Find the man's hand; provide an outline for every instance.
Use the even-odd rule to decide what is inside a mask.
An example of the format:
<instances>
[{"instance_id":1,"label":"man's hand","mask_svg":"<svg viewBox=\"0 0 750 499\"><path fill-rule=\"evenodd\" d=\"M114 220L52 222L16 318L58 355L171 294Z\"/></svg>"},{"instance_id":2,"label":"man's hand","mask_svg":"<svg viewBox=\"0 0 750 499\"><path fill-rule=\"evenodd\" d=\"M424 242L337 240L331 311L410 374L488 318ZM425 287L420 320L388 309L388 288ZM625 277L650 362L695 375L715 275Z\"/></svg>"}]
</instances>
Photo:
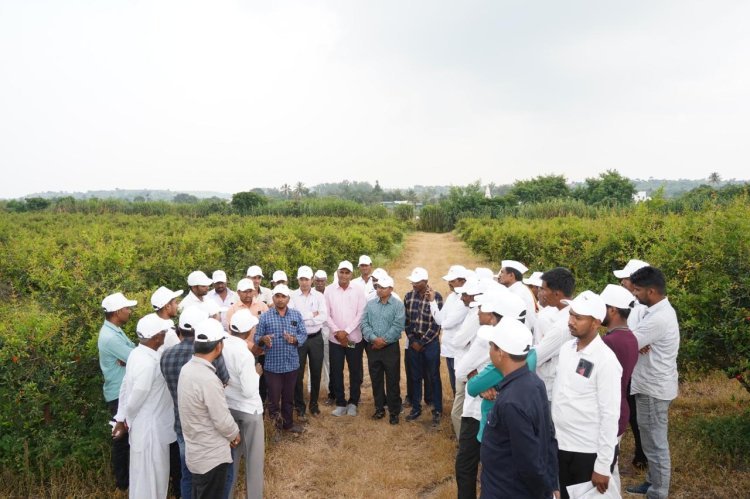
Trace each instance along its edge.
<instances>
[{"instance_id":1,"label":"man's hand","mask_svg":"<svg viewBox=\"0 0 750 499\"><path fill-rule=\"evenodd\" d=\"M261 336L260 342L265 345L266 345L267 349L272 347L272 335L266 335L262 337Z\"/></svg>"},{"instance_id":2,"label":"man's hand","mask_svg":"<svg viewBox=\"0 0 750 499\"><path fill-rule=\"evenodd\" d=\"M384 348L387 344L383 338L379 337L372 342L372 344L374 349L379 349L377 350Z\"/></svg>"},{"instance_id":3,"label":"man's hand","mask_svg":"<svg viewBox=\"0 0 750 499\"><path fill-rule=\"evenodd\" d=\"M283 335L284 338L289 344L294 345L297 341L296 337L293 335L287 332L284 332Z\"/></svg>"},{"instance_id":4,"label":"man's hand","mask_svg":"<svg viewBox=\"0 0 750 499\"><path fill-rule=\"evenodd\" d=\"M560 499L561 495L559 490L555 490L554 492L553 490L553 495L555 499Z\"/></svg>"},{"instance_id":5,"label":"man's hand","mask_svg":"<svg viewBox=\"0 0 750 499\"><path fill-rule=\"evenodd\" d=\"M478 374L477 370L475 369L470 372L469 372L467 376L467 380L468 380L472 378Z\"/></svg>"},{"instance_id":6,"label":"man's hand","mask_svg":"<svg viewBox=\"0 0 750 499\"><path fill-rule=\"evenodd\" d=\"M420 352L423 348L423 347L419 342L415 341L410 344L411 348L417 352Z\"/></svg>"},{"instance_id":7,"label":"man's hand","mask_svg":"<svg viewBox=\"0 0 750 499\"><path fill-rule=\"evenodd\" d=\"M607 491L609 482L609 476L601 475L594 471L592 474L591 480L593 484L597 489L599 493L603 494Z\"/></svg>"},{"instance_id":8,"label":"man's hand","mask_svg":"<svg viewBox=\"0 0 750 499\"><path fill-rule=\"evenodd\" d=\"M334 335L336 339L339 343L342 346L346 346L348 343L348 334L343 330L338 330Z\"/></svg>"},{"instance_id":9,"label":"man's hand","mask_svg":"<svg viewBox=\"0 0 750 499\"><path fill-rule=\"evenodd\" d=\"M125 421L121 422L117 422L112 431L112 436L113 440L118 440L124 437L128 431L128 427Z\"/></svg>"},{"instance_id":10,"label":"man's hand","mask_svg":"<svg viewBox=\"0 0 750 499\"><path fill-rule=\"evenodd\" d=\"M263 355L264 352L262 348L257 344L253 343L253 344L250 349L251 353L256 357Z\"/></svg>"},{"instance_id":11,"label":"man's hand","mask_svg":"<svg viewBox=\"0 0 750 499\"><path fill-rule=\"evenodd\" d=\"M258 376L262 376L263 374L263 367L260 363L256 363L258 364L255 364L255 368L258 375Z\"/></svg>"},{"instance_id":12,"label":"man's hand","mask_svg":"<svg viewBox=\"0 0 750 499\"><path fill-rule=\"evenodd\" d=\"M425 297L428 302L434 301L435 297L435 291L429 286L428 286L425 292Z\"/></svg>"},{"instance_id":13,"label":"man's hand","mask_svg":"<svg viewBox=\"0 0 750 499\"><path fill-rule=\"evenodd\" d=\"M241 440L239 433L236 438L230 442L230 447L232 448L236 448L239 444Z\"/></svg>"},{"instance_id":14,"label":"man's hand","mask_svg":"<svg viewBox=\"0 0 750 499\"><path fill-rule=\"evenodd\" d=\"M489 388L489 389L485 391L480 394L480 397L486 400L493 401L494 401L497 395L497 392L495 388Z\"/></svg>"},{"instance_id":15,"label":"man's hand","mask_svg":"<svg viewBox=\"0 0 750 499\"><path fill-rule=\"evenodd\" d=\"M119 366L124 367L126 366L126 362L119 359L117 359L116 362Z\"/></svg>"},{"instance_id":16,"label":"man's hand","mask_svg":"<svg viewBox=\"0 0 750 499\"><path fill-rule=\"evenodd\" d=\"M640 354L642 354L644 355L649 353L651 349L651 345L647 345L645 346L639 350Z\"/></svg>"}]
</instances>

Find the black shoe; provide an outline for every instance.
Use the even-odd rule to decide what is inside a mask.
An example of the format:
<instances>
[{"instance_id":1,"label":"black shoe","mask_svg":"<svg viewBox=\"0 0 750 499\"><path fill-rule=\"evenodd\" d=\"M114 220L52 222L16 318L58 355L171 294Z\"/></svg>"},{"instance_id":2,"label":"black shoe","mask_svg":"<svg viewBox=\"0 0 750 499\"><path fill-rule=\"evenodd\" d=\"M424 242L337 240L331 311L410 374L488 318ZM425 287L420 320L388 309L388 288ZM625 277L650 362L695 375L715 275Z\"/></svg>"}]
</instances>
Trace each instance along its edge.
<instances>
[{"instance_id":1,"label":"black shoe","mask_svg":"<svg viewBox=\"0 0 750 499\"><path fill-rule=\"evenodd\" d=\"M310 409L310 414L314 416L320 415L321 412L318 406L311 406Z\"/></svg>"},{"instance_id":2,"label":"black shoe","mask_svg":"<svg viewBox=\"0 0 750 499\"><path fill-rule=\"evenodd\" d=\"M324 405L328 406L335 405L335 398L328 397L324 402Z\"/></svg>"},{"instance_id":3,"label":"black shoe","mask_svg":"<svg viewBox=\"0 0 750 499\"><path fill-rule=\"evenodd\" d=\"M434 428L439 427L442 413L433 411L432 416L432 427Z\"/></svg>"},{"instance_id":4,"label":"black shoe","mask_svg":"<svg viewBox=\"0 0 750 499\"><path fill-rule=\"evenodd\" d=\"M399 415L396 413L392 413L389 418L389 422L391 425L395 425L399 424Z\"/></svg>"},{"instance_id":5,"label":"black shoe","mask_svg":"<svg viewBox=\"0 0 750 499\"><path fill-rule=\"evenodd\" d=\"M413 411L408 414L405 419L408 421L413 421L417 419L421 416L421 410L417 410L419 411Z\"/></svg>"},{"instance_id":6,"label":"black shoe","mask_svg":"<svg viewBox=\"0 0 750 499\"><path fill-rule=\"evenodd\" d=\"M384 410L378 408L372 416L372 419L376 419L377 420L382 419L385 415L385 414Z\"/></svg>"}]
</instances>

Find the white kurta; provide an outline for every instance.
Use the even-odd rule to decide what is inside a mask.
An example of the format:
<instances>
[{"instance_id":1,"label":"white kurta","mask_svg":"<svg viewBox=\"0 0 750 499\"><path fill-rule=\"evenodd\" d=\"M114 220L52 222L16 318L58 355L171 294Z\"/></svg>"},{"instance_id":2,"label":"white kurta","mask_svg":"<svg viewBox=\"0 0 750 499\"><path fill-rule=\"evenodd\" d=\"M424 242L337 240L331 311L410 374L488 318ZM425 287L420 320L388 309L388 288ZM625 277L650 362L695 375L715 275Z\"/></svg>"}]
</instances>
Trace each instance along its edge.
<instances>
[{"instance_id":1,"label":"white kurta","mask_svg":"<svg viewBox=\"0 0 750 499\"><path fill-rule=\"evenodd\" d=\"M169 474L169 444L175 441L173 402L160 368L160 355L155 351L143 345L138 345L133 351L128 359L124 381L127 388L126 405L123 411L129 428L130 454L130 475L129 498L164 498L167 494Z\"/></svg>"},{"instance_id":2,"label":"white kurta","mask_svg":"<svg viewBox=\"0 0 750 499\"><path fill-rule=\"evenodd\" d=\"M521 298L526 305L526 316L525 323L529 329L533 331L537 317L535 300L531 291L522 281L517 281L507 289Z\"/></svg>"}]
</instances>

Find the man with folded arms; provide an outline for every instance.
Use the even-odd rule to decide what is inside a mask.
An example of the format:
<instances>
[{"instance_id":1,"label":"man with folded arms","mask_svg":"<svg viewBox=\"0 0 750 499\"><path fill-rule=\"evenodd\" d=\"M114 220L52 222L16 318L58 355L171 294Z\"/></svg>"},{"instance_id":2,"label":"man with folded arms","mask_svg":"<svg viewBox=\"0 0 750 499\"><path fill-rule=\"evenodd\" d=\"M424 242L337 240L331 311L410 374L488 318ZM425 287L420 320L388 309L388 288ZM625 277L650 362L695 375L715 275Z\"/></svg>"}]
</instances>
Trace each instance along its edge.
<instances>
[{"instance_id":1,"label":"man with folded arms","mask_svg":"<svg viewBox=\"0 0 750 499\"><path fill-rule=\"evenodd\" d=\"M648 266L635 271L630 277L636 299L648 308L644 316L633 331L641 350L631 380L631 392L635 396L643 449L648 461L648 480L640 485L628 487L627 492L645 494L649 498L664 498L668 497L671 474L671 461L668 439L668 412L671 401L678 396L678 375L676 362L679 349L680 335L676 314L666 295L666 283L663 273L657 268Z\"/></svg>"},{"instance_id":2,"label":"man with folded arms","mask_svg":"<svg viewBox=\"0 0 750 499\"><path fill-rule=\"evenodd\" d=\"M274 421L277 429L298 434L304 432L301 427L293 423L294 393L299 366L298 347L306 341L307 337L304 321L300 312L288 307L291 292L287 286L282 284L275 287L272 292L274 307L267 312L261 315L254 339L255 343L263 348L265 353L264 374L266 379L268 407L270 419Z\"/></svg>"},{"instance_id":3,"label":"man with folded arms","mask_svg":"<svg viewBox=\"0 0 750 499\"><path fill-rule=\"evenodd\" d=\"M560 350L557 374L552 401L552 415L557 435L560 491L563 499L568 499L567 486L590 482L602 495L611 485L610 480L616 461L618 442L617 437L621 398L620 389L622 369L615 355L598 334L598 330L606 316L606 305L599 295L587 290L578 295L574 300L565 300L565 304L569 305L569 330L574 339L563 344Z\"/></svg>"},{"instance_id":4,"label":"man with folded arms","mask_svg":"<svg viewBox=\"0 0 750 499\"><path fill-rule=\"evenodd\" d=\"M252 280L258 299L269 307L273 305L271 290L261 285L262 280L264 276L260 267L256 265L252 265L247 269L246 276L247 278Z\"/></svg>"},{"instance_id":5,"label":"man with folded arms","mask_svg":"<svg viewBox=\"0 0 750 499\"><path fill-rule=\"evenodd\" d=\"M382 419L385 414L384 407L387 401L390 417L389 424L398 424L401 407L400 384L400 357L399 341L405 325L405 312L403 303L392 296L393 280L390 276L382 276L374 286L379 299L368 301L362 321L362 333L366 343L369 371L372 385L375 408L373 419Z\"/></svg>"},{"instance_id":6,"label":"man with folded arms","mask_svg":"<svg viewBox=\"0 0 750 499\"><path fill-rule=\"evenodd\" d=\"M189 274L187 281L190 290L187 296L179 304L178 309L180 312L190 305L200 305L205 299L213 282L203 271L194 271Z\"/></svg>"},{"instance_id":7,"label":"man with folded arms","mask_svg":"<svg viewBox=\"0 0 750 499\"><path fill-rule=\"evenodd\" d=\"M336 408L331 412L335 416L356 416L361 392L363 368L362 364L364 345L360 326L366 303L366 298L360 287L351 284L353 268L351 262L344 260L338 265L337 272L338 281L328 286L324 294L328 315L328 326L330 331L329 350L331 369L331 379L336 399ZM348 367L350 386L350 396L348 401L345 397L343 368L345 359Z\"/></svg>"},{"instance_id":8,"label":"man with folded arms","mask_svg":"<svg viewBox=\"0 0 750 499\"><path fill-rule=\"evenodd\" d=\"M225 332L220 322L214 319L206 319L195 327L194 355L189 362L182 367L178 383L178 409L185 441L187 466L192 474L192 499L212 499L223 496L229 467L232 463L231 448L236 447L241 441L239 429L228 408L223 386L217 377L215 368L212 362L222 355Z\"/></svg>"},{"instance_id":9,"label":"man with folded arms","mask_svg":"<svg viewBox=\"0 0 750 499\"><path fill-rule=\"evenodd\" d=\"M213 289L208 292L207 297L209 299L216 302L223 311L221 313L221 321L224 328L228 331L228 321L226 317L226 310L239 300L237 293L236 293L227 286L227 278L226 273L222 270L215 270L212 275Z\"/></svg>"},{"instance_id":10,"label":"man with folded arms","mask_svg":"<svg viewBox=\"0 0 750 499\"><path fill-rule=\"evenodd\" d=\"M303 318L308 339L298 348L300 362L300 366L295 387L295 405L300 421L305 421L306 405L304 398L304 378L308 357L310 369L310 397L309 408L312 415L320 414L318 402L324 356L324 345L322 333L323 326L327 321L327 311L324 296L312 287L313 270L308 266L302 266L298 269L297 278L300 287L292 292L290 307L299 311Z\"/></svg>"}]
</instances>

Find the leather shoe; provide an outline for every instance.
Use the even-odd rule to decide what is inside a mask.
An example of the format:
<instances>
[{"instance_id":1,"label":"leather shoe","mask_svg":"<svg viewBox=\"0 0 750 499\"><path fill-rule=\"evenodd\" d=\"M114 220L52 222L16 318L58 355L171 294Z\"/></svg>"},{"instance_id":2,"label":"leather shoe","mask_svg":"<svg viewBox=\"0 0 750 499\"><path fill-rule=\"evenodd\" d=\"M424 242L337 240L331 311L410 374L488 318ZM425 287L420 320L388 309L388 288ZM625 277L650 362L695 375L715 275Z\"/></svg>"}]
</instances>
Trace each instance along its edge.
<instances>
[{"instance_id":1,"label":"leather shoe","mask_svg":"<svg viewBox=\"0 0 750 499\"><path fill-rule=\"evenodd\" d=\"M408 414L405 419L408 421L413 421L417 419L421 416L421 410L417 411L413 411Z\"/></svg>"},{"instance_id":2,"label":"leather shoe","mask_svg":"<svg viewBox=\"0 0 750 499\"><path fill-rule=\"evenodd\" d=\"M310 408L310 414L314 416L320 415L321 412L318 406L313 406L311 407Z\"/></svg>"},{"instance_id":3,"label":"leather shoe","mask_svg":"<svg viewBox=\"0 0 750 499\"><path fill-rule=\"evenodd\" d=\"M390 424L393 425L399 424L399 415L394 413L395 414L390 414L389 421Z\"/></svg>"},{"instance_id":4,"label":"leather shoe","mask_svg":"<svg viewBox=\"0 0 750 499\"><path fill-rule=\"evenodd\" d=\"M372 415L372 419L376 419L377 420L382 419L385 415L385 414L384 410L380 409L379 409L375 411L376 412Z\"/></svg>"}]
</instances>

